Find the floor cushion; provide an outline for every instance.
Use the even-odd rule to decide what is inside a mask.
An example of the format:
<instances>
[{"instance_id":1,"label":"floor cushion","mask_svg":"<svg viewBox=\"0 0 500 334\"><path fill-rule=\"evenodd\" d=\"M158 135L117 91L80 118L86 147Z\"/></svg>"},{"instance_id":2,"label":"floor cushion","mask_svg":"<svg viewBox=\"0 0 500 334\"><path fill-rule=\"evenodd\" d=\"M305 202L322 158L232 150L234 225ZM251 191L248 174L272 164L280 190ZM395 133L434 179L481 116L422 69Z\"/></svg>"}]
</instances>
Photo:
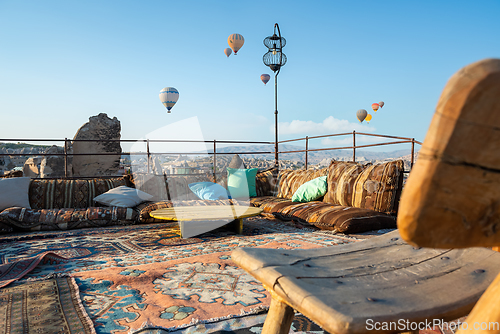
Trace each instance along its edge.
<instances>
[{"instance_id":1,"label":"floor cushion","mask_svg":"<svg viewBox=\"0 0 500 334\"><path fill-rule=\"evenodd\" d=\"M315 201L304 203L293 202L288 199L269 196L251 198L251 204L264 210L264 213L272 214L277 218L281 220L294 220L307 223L321 229L334 231L349 234L387 228L396 228L396 221L395 217L384 213L377 212L373 210L335 205L319 201Z\"/></svg>"},{"instance_id":2,"label":"floor cushion","mask_svg":"<svg viewBox=\"0 0 500 334\"><path fill-rule=\"evenodd\" d=\"M79 228L134 224L138 214L133 210L129 208L117 207L91 207L84 209L67 208L63 209L30 209L17 207L6 209L0 213L0 224L4 233L16 231L35 231L58 230L66 230Z\"/></svg>"}]
</instances>

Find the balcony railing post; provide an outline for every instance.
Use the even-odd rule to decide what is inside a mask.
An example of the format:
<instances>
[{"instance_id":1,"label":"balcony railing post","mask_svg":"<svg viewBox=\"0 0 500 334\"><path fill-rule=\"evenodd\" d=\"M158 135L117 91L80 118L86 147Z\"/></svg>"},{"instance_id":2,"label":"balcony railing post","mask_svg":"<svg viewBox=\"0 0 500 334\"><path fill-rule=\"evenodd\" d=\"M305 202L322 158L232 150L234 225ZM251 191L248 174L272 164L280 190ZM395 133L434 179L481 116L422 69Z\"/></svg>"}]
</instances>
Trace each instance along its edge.
<instances>
[{"instance_id":1,"label":"balcony railing post","mask_svg":"<svg viewBox=\"0 0 500 334\"><path fill-rule=\"evenodd\" d=\"M305 168L307 171L308 167L308 136L306 136L305 139Z\"/></svg>"},{"instance_id":2,"label":"balcony railing post","mask_svg":"<svg viewBox=\"0 0 500 334\"><path fill-rule=\"evenodd\" d=\"M415 140L416 139L412 138L411 143L411 158L410 169L412 169L414 162L414 152Z\"/></svg>"},{"instance_id":3,"label":"balcony railing post","mask_svg":"<svg viewBox=\"0 0 500 334\"><path fill-rule=\"evenodd\" d=\"M65 161L64 162L65 166L64 175L66 179L68 177L67 173L68 169L68 160L67 143L68 139L66 138L65 137L64 146L64 157Z\"/></svg>"},{"instance_id":4,"label":"balcony railing post","mask_svg":"<svg viewBox=\"0 0 500 334\"><path fill-rule=\"evenodd\" d=\"M149 139L147 139L147 172L149 175L150 171L150 154Z\"/></svg>"},{"instance_id":5,"label":"balcony railing post","mask_svg":"<svg viewBox=\"0 0 500 334\"><path fill-rule=\"evenodd\" d=\"M212 182L216 183L217 182L216 175L216 170L217 166L216 161L216 141L214 138L213 151L213 177L214 181Z\"/></svg>"},{"instance_id":6,"label":"balcony railing post","mask_svg":"<svg viewBox=\"0 0 500 334\"><path fill-rule=\"evenodd\" d=\"M355 130L353 130L353 162L356 162L356 143Z\"/></svg>"}]
</instances>

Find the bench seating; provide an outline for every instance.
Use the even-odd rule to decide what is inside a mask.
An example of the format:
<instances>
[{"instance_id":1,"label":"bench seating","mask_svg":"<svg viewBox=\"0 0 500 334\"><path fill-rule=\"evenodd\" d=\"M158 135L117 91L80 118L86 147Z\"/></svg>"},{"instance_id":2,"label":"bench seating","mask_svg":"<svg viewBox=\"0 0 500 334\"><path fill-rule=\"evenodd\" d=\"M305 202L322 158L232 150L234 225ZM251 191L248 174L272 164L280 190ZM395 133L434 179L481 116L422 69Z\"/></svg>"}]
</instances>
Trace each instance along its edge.
<instances>
[{"instance_id":1,"label":"bench seating","mask_svg":"<svg viewBox=\"0 0 500 334\"><path fill-rule=\"evenodd\" d=\"M464 250L432 249L413 247L402 240L397 230L381 236L352 244L316 249L302 250L298 249L288 250L253 248L240 248L232 252L232 260L262 283L273 297L263 333L288 333L294 309L308 317L330 333L355 333L372 332L371 328L388 321L421 322L427 319L441 319L451 321L467 314L500 270L500 253L484 248L472 248Z\"/></svg>"}]
</instances>

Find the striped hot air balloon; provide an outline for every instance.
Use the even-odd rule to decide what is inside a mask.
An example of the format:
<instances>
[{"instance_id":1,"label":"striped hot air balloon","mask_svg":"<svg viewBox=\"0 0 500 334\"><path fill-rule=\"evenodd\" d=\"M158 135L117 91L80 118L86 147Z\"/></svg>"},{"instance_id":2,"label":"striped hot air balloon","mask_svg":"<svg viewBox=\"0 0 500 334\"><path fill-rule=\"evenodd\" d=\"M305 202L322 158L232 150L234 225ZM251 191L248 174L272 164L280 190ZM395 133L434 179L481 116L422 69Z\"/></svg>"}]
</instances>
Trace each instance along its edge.
<instances>
[{"instance_id":1,"label":"striped hot air balloon","mask_svg":"<svg viewBox=\"0 0 500 334\"><path fill-rule=\"evenodd\" d=\"M231 34L228 38L228 43L230 47L233 51L235 55L237 54L238 50L242 47L244 43L244 39L242 35L238 34Z\"/></svg>"},{"instance_id":2,"label":"striped hot air balloon","mask_svg":"<svg viewBox=\"0 0 500 334\"><path fill-rule=\"evenodd\" d=\"M378 109L380 108L378 107L380 107L378 103L373 103L371 106L375 113Z\"/></svg>"},{"instance_id":3,"label":"striped hot air balloon","mask_svg":"<svg viewBox=\"0 0 500 334\"><path fill-rule=\"evenodd\" d=\"M175 88L171 87L164 87L160 92L159 97L163 105L167 108L167 112L170 113L172 108L176 103L178 100L179 96L179 92Z\"/></svg>"}]
</instances>

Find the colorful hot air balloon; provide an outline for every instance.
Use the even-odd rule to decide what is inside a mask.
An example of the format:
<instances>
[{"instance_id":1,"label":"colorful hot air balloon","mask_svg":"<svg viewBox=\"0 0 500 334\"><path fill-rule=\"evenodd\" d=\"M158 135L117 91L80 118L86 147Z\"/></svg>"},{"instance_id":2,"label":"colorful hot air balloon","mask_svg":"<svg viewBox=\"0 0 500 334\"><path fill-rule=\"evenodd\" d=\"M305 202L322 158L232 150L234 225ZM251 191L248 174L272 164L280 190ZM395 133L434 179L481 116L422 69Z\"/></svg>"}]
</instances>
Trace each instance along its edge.
<instances>
[{"instance_id":1,"label":"colorful hot air balloon","mask_svg":"<svg viewBox=\"0 0 500 334\"><path fill-rule=\"evenodd\" d=\"M384 103L385 102L381 101L378 103L380 107L381 109L384 105Z\"/></svg>"},{"instance_id":2,"label":"colorful hot air balloon","mask_svg":"<svg viewBox=\"0 0 500 334\"><path fill-rule=\"evenodd\" d=\"M357 111L356 114L357 117L360 122L364 122L363 121L366 117L368 114L366 110L365 109L361 109Z\"/></svg>"},{"instance_id":3,"label":"colorful hot air balloon","mask_svg":"<svg viewBox=\"0 0 500 334\"><path fill-rule=\"evenodd\" d=\"M231 48L228 48L224 49L224 52L227 57L228 57L230 56L232 52Z\"/></svg>"},{"instance_id":4,"label":"colorful hot air balloon","mask_svg":"<svg viewBox=\"0 0 500 334\"><path fill-rule=\"evenodd\" d=\"M379 104L377 103L373 103L371 106L375 113L379 108Z\"/></svg>"},{"instance_id":5,"label":"colorful hot air balloon","mask_svg":"<svg viewBox=\"0 0 500 334\"><path fill-rule=\"evenodd\" d=\"M172 108L176 103L177 102L179 97L179 93L175 88L171 87L164 87L160 92L159 97L164 106L167 108L167 112L169 113Z\"/></svg>"},{"instance_id":6,"label":"colorful hot air balloon","mask_svg":"<svg viewBox=\"0 0 500 334\"><path fill-rule=\"evenodd\" d=\"M365 119L367 122L368 123L371 121L372 117L372 115L371 114L367 114L366 118Z\"/></svg>"},{"instance_id":7,"label":"colorful hot air balloon","mask_svg":"<svg viewBox=\"0 0 500 334\"><path fill-rule=\"evenodd\" d=\"M243 46L244 42L244 39L242 35L238 34L231 34L228 38L228 43L230 47L236 55L239 49Z\"/></svg>"},{"instance_id":8,"label":"colorful hot air balloon","mask_svg":"<svg viewBox=\"0 0 500 334\"><path fill-rule=\"evenodd\" d=\"M262 74L260 77L260 78L264 84L268 84L267 83L270 79L270 75L268 74Z\"/></svg>"}]
</instances>

